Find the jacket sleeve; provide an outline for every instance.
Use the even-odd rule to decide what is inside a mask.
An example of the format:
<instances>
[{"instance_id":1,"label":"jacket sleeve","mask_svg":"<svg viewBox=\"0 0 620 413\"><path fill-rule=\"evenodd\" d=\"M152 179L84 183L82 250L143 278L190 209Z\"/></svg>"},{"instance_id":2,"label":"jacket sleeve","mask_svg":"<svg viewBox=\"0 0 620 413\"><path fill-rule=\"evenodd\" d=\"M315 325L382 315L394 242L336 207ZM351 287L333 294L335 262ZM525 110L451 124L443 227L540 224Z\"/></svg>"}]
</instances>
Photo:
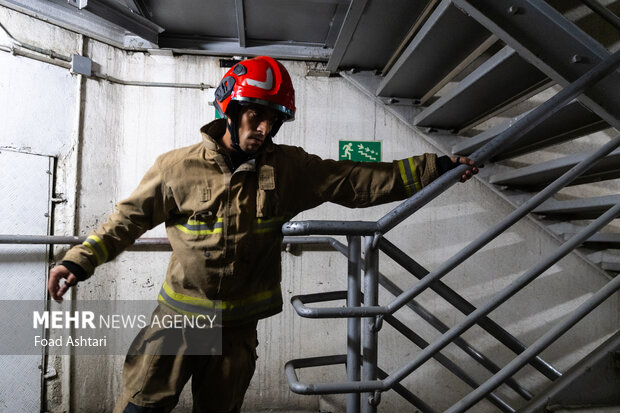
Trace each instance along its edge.
<instances>
[{"instance_id":1,"label":"jacket sleeve","mask_svg":"<svg viewBox=\"0 0 620 413\"><path fill-rule=\"evenodd\" d=\"M89 234L85 242L70 249L63 257L63 261L72 263L80 267L84 270L81 277L77 274L78 278L84 279L89 277L93 274L96 267L113 259L129 246L146 231L165 221L174 202L171 194L165 187L158 161L147 172L139 185L129 197L117 204L116 210L103 225Z\"/></svg>"},{"instance_id":2,"label":"jacket sleeve","mask_svg":"<svg viewBox=\"0 0 620 413\"><path fill-rule=\"evenodd\" d=\"M344 206L356 208L372 206L404 199L418 191L438 177L437 158L436 154L426 154L392 162L379 162L373 163L346 161L325 160L299 149L298 170L297 175L302 181L295 185L297 189L298 211L309 209L325 202L333 202Z\"/></svg>"}]
</instances>

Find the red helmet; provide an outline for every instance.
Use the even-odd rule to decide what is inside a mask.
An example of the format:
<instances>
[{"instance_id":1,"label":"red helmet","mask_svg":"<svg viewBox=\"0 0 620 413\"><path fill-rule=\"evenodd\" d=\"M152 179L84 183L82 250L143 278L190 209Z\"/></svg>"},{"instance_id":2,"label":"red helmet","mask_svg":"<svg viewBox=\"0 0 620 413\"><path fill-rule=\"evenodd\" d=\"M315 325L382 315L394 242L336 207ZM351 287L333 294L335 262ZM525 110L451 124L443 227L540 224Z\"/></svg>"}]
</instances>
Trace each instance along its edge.
<instances>
[{"instance_id":1,"label":"red helmet","mask_svg":"<svg viewBox=\"0 0 620 413\"><path fill-rule=\"evenodd\" d=\"M239 62L226 73L215 92L215 106L222 115L230 116L235 113L238 108L238 104L243 102L260 104L276 110L281 116L281 121L289 121L294 119L295 113L295 104L294 89L288 72L282 64L270 57L261 56Z\"/></svg>"}]
</instances>

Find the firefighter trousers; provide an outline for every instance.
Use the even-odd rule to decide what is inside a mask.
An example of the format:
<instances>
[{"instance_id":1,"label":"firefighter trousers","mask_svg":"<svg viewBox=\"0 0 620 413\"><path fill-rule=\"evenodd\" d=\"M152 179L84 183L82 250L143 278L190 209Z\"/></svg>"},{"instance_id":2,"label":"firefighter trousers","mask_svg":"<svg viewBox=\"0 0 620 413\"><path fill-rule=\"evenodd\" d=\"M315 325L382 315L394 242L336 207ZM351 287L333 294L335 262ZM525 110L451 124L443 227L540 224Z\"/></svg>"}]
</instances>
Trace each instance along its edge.
<instances>
[{"instance_id":1,"label":"firefighter trousers","mask_svg":"<svg viewBox=\"0 0 620 413\"><path fill-rule=\"evenodd\" d=\"M131 350L125 360L123 371L123 391L115 406L114 413L169 413L178 402L181 391L190 378L193 401L192 413L235 413L240 411L244 396L254 372L257 357L256 350L258 343L255 322L239 326L222 328L222 355L188 355L186 350L190 347L190 343L181 343L176 354L170 355L159 353L157 347L166 346L165 340L151 329L145 328L138 335L132 344L133 350L148 347L141 355ZM161 303L153 314L170 312Z\"/></svg>"}]
</instances>

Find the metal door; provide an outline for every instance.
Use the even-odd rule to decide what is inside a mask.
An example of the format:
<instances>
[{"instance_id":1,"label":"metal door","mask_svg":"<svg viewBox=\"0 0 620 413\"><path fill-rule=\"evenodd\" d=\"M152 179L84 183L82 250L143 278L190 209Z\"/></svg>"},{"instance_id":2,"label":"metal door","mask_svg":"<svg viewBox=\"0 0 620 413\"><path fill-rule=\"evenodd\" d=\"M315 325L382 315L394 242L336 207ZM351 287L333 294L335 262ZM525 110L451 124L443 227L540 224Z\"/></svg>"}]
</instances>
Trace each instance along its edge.
<instances>
[{"instance_id":1,"label":"metal door","mask_svg":"<svg viewBox=\"0 0 620 413\"><path fill-rule=\"evenodd\" d=\"M45 156L2 150L0 154L0 234L49 235L50 229L51 193L53 182L53 158ZM43 310L45 306L46 288L46 280L48 269L48 247L44 245L0 245L0 300L38 300ZM41 411L42 376L41 367L44 354L38 356L0 355L0 411L4 412L29 413ZM10 320L3 319L0 325L0 334L12 334Z\"/></svg>"}]
</instances>

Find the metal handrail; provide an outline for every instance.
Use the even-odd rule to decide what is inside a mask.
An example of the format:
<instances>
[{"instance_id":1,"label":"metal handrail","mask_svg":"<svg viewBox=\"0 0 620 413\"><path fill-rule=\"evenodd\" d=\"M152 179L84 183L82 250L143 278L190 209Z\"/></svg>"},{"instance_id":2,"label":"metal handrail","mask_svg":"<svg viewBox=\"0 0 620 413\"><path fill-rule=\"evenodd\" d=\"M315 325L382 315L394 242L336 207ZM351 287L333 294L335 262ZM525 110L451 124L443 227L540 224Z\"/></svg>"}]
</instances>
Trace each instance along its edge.
<instances>
[{"instance_id":1,"label":"metal handrail","mask_svg":"<svg viewBox=\"0 0 620 413\"><path fill-rule=\"evenodd\" d=\"M500 371L500 367L460 337L453 342L473 359L489 371L493 373ZM432 287L435 291L466 314L470 313L476 308L447 286L440 282ZM488 324L481 321L480 325L500 340L506 340L507 346L517 353L521 353L525 348L516 338L489 319ZM449 327L413 299L406 305L441 333L448 331ZM424 347L428 344L405 325L398 327L393 324L399 321L392 316L384 316L387 322L417 345ZM302 296L305 303L329 301L346 298L340 292L327 292L304 295ZM552 380L560 377L561 373L537 356L532 362L533 366L546 376ZM307 240L321 239L330 244L334 249L342 254L351 261L347 247L335 239L327 237L306 237ZM533 394L521 386L514 379L508 378L505 383L526 400L533 399ZM391 281L379 272L379 284L395 296L403 292ZM428 273L424 268L420 267L421 271L425 271L423 275L414 271L394 256L395 261L407 269L414 275L419 278ZM351 301L350 296L356 289L348 287L347 306L358 306L360 301ZM449 366L443 365L468 384L473 385L473 381L469 383L455 370ZM386 240L382 238L380 246L383 251L387 252L384 248L384 243L398 249ZM351 245L355 244L355 237L349 240ZM356 358L355 354L349 354L352 359ZM364 271L364 262L360 266ZM354 350L359 346L352 345ZM360 380L356 375L355 380ZM415 340L410 339L417 336ZM358 256L354 252L353 256ZM394 323L390 323L390 318ZM352 335L356 335L355 330Z\"/></svg>"},{"instance_id":2,"label":"metal handrail","mask_svg":"<svg viewBox=\"0 0 620 413\"><path fill-rule=\"evenodd\" d=\"M614 206L498 294L487 304L470 312L465 320L446 331L440 338L426 347L411 361L393 373L377 380L376 367L376 334L382 322L409 302L428 287L436 286L441 278L542 203L620 145L620 136L617 136L522 205L493 228L480 236L448 260L435 271L425 276L409 290L401 293L387 305L379 306L375 299L365 300L364 306L310 308L305 304L328 294L292 297L291 303L299 315L316 318L346 317L350 320L365 317L365 339L364 376L362 380L335 383L301 384L294 369L303 366L303 360L297 360L286 364L286 373L292 390L304 394L351 393L366 393L370 395L364 411L375 411L367 405L376 405L381 392L391 389L430 358L435 357L444 347L453 342L466 330L482 320L488 320L487 315L503 303L620 214L620 204ZM328 221L307 221L286 223L283 227L284 235L365 235L367 246L366 260L372 263L366 274L366 286L374 297L378 280L375 262L378 246L385 243L382 236L416 211L453 185L469 166L462 165L445 174L402 203L376 222L358 221L353 223ZM510 127L470 156L478 165L498 154L505 147L512 144L542 121L550 117L588 88L612 72L620 63L620 52L616 52ZM484 391L475 391L462 401L466 407L454 406L454 413L464 410L482 398L490 396L492 390L512 376L502 369L487 382ZM518 355L515 359L525 364L539 354L519 343Z\"/></svg>"},{"instance_id":3,"label":"metal handrail","mask_svg":"<svg viewBox=\"0 0 620 413\"><path fill-rule=\"evenodd\" d=\"M417 278L421 278L429 272L422 267L383 237L378 247ZM526 347L509 333L490 319L486 323L481 321L479 325L500 341L505 340L505 345L519 355ZM466 315L475 310L474 306L443 283L439 282L432 285L432 289ZM453 343L460 348L475 361L492 373L498 372L501 368L459 336ZM407 303L408 307L441 333L448 331L449 327L413 299ZM538 356L530 364L551 380L561 377L561 373ZM394 296L400 295L402 291L397 285L379 272L379 284ZM533 394L517 383L514 379L510 378L505 383L526 400L533 399ZM350 260L346 246L333 238L328 238L331 246ZM318 293L314 295L316 302L323 301L330 301L329 293ZM399 256L393 255L395 250L408 259L406 264ZM359 301L353 303L347 301L348 306L359 306ZM350 295L356 289L349 286L348 290ZM364 265L362 261L360 269L364 270ZM412 263L417 266L414 270L411 266ZM324 300L319 299L324 294ZM316 237L307 237L311 240Z\"/></svg>"},{"instance_id":4,"label":"metal handrail","mask_svg":"<svg viewBox=\"0 0 620 413\"><path fill-rule=\"evenodd\" d=\"M428 360L428 356L434 352L439 350L449 343L454 337L458 336L473 325L480 318L487 315L496 308L515 294L566 255L576 248L587 239L606 225L620 214L620 203L618 203L570 239L537 265L518 278L489 302L472 313L468 316L460 323L453 327L427 348L416 356L409 364L393 374L393 379L386 382L389 384L393 381L397 381L405 377L426 360Z\"/></svg>"},{"instance_id":5,"label":"metal handrail","mask_svg":"<svg viewBox=\"0 0 620 413\"><path fill-rule=\"evenodd\" d=\"M445 356L439 353L432 356L435 360L445 367L473 389L478 388L480 384L466 372L455 363ZM390 325L413 343L422 349L428 347L429 343L403 323L390 314L383 319ZM336 300L343 300L347 298L349 291L332 291L332 292L312 294L306 295L306 302L322 302ZM512 408L495 394L489 394L487 397L491 403L498 407L502 411L508 413L515 412ZM297 383L298 381L294 369L299 367L298 362L308 359L299 359L289 362L294 374L290 375ZM328 361L332 360L329 355L325 360ZM311 358L315 362L321 358ZM348 365L352 361L346 361ZM386 373L385 378L390 377Z\"/></svg>"},{"instance_id":6,"label":"metal handrail","mask_svg":"<svg viewBox=\"0 0 620 413\"><path fill-rule=\"evenodd\" d=\"M448 344L483 317L487 315L496 308L519 291L562 258L580 245L586 239L606 225L620 214L620 202L574 236L544 260L521 276L498 294L487 304L473 312L460 323L456 325L438 339L423 350L410 362L383 380L369 380L354 382L346 382L319 384L303 384L298 381L296 374L293 376L287 371L292 390L302 394L326 394L356 392L369 392L389 390ZM618 287L617 278L614 286ZM296 379L293 383L291 378Z\"/></svg>"},{"instance_id":7,"label":"metal handrail","mask_svg":"<svg viewBox=\"0 0 620 413\"><path fill-rule=\"evenodd\" d=\"M81 244L88 238L84 236L68 236L46 235L0 234L0 244L11 244L22 245L26 244L39 245L74 245ZM337 245L343 245L334 238L330 237L283 237L282 245L318 245L325 244L337 249ZM133 246L143 247L146 246L170 246L169 238L162 238L154 237L152 238L139 238L134 242Z\"/></svg>"},{"instance_id":8,"label":"metal handrail","mask_svg":"<svg viewBox=\"0 0 620 413\"><path fill-rule=\"evenodd\" d=\"M446 261L435 271L429 274L418 283L385 306L378 306L351 308L335 308L331 307L317 308L311 308L304 306L302 301L298 298L293 301L293 306L300 316L318 318L349 317L365 317L392 314L401 308L436 281L440 279L495 238L581 174L593 166L595 162L620 146L620 134L586 158L581 162L561 176L536 195L524 203L493 228L481 235L456 254Z\"/></svg>"},{"instance_id":9,"label":"metal handrail","mask_svg":"<svg viewBox=\"0 0 620 413\"><path fill-rule=\"evenodd\" d=\"M519 354L527 347L515 337L490 318L485 317L476 322L480 327L503 344L514 353ZM381 241L379 246L383 252L408 271L420 280L430 272L409 257L397 247L384 238ZM464 314L468 315L477 308L441 281L436 281L429 286L432 290L447 301ZM531 365L549 379L554 380L560 377L561 373L540 357L536 357L531 361ZM442 334L450 328L446 327ZM527 395L523 396L527 399Z\"/></svg>"},{"instance_id":10,"label":"metal handrail","mask_svg":"<svg viewBox=\"0 0 620 413\"><path fill-rule=\"evenodd\" d=\"M0 235L0 244L44 244L51 245L66 244L71 245L83 243L86 237L70 236L11 235ZM328 245L348 258L349 254L346 246L334 238L330 237L284 237L282 245ZM471 346L465 340L458 338L455 342L463 351L492 373L497 373L501 369L483 354ZM406 305L424 319L432 326L442 333L448 330L447 326L414 300ZM141 238L135 241L135 246L170 246L169 240L165 238ZM528 390L522 387L512 379L507 379L506 384L525 399L530 400L533 396ZM379 283L395 295L403 292L379 272ZM418 345L428 345L412 331L403 326L396 329L410 339L415 336L419 338L412 341ZM330 293L322 293L311 297L313 301L307 302L328 301L334 299L345 298L338 295L334 298ZM473 385L472 379L464 376L448 365L444 364L447 368L468 384ZM551 372L541 369L544 374L550 374L554 377L561 374L541 360ZM455 300L465 300L446 286L448 290L456 296ZM351 352L352 360L359 358L359 353ZM359 297L357 301L350 301L348 305L359 305ZM445 291L440 288L438 292L445 295ZM513 341L517 340L505 332ZM386 240L382 240L382 247L384 242L391 244ZM354 380L359 380L359 377L353 377ZM362 262L361 270L365 269Z\"/></svg>"},{"instance_id":11,"label":"metal handrail","mask_svg":"<svg viewBox=\"0 0 620 413\"><path fill-rule=\"evenodd\" d=\"M0 234L0 244L29 244L38 245L42 244L51 245L74 245L81 244L85 241L87 237L81 236L65 236L43 235L32 235L10 234ZM133 245L138 246L169 246L170 244L167 238L141 238L136 240Z\"/></svg>"}]
</instances>

